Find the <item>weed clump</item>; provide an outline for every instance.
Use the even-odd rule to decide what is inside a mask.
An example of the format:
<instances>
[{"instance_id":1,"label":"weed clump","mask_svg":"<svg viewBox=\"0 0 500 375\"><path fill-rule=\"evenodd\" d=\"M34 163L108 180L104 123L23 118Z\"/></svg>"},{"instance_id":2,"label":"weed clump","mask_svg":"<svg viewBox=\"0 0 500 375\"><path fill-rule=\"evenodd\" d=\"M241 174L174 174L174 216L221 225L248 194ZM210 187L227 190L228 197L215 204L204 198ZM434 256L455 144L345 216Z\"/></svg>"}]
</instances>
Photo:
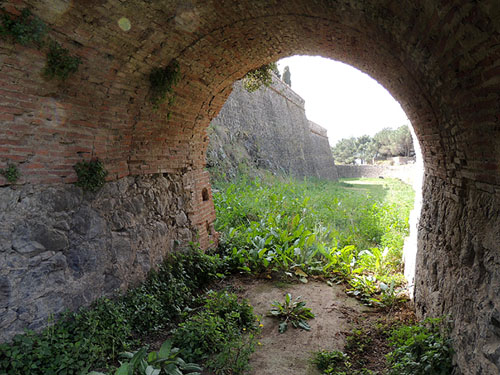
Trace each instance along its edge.
<instances>
[{"instance_id":1,"label":"weed clump","mask_svg":"<svg viewBox=\"0 0 500 375\"><path fill-rule=\"evenodd\" d=\"M15 42L25 46L34 43L41 46L47 33L47 26L39 17L35 16L29 8L24 8L18 17L9 14L2 8L0 8L0 36L5 37L11 37Z\"/></svg>"},{"instance_id":2,"label":"weed clump","mask_svg":"<svg viewBox=\"0 0 500 375\"><path fill-rule=\"evenodd\" d=\"M80 161L73 167L77 175L78 179L75 185L80 187L86 191L94 192L100 189L105 183L105 179L108 174L104 167L103 163L98 159L87 161Z\"/></svg>"},{"instance_id":3,"label":"weed clump","mask_svg":"<svg viewBox=\"0 0 500 375\"><path fill-rule=\"evenodd\" d=\"M390 366L389 375L424 375L428 374L445 375L451 374L453 369L452 362L452 357L451 340L447 337L446 333L442 334L443 326L443 318L437 319L427 319L416 325L406 326L402 326L394 330L389 338L389 342L393 349L386 357Z\"/></svg>"},{"instance_id":4,"label":"weed clump","mask_svg":"<svg viewBox=\"0 0 500 375\"><path fill-rule=\"evenodd\" d=\"M170 106L174 104L175 98L173 91L174 87L180 81L180 68L179 64L176 60L172 60L165 68L154 68L151 72L149 76L151 92L151 103L153 104L153 108L158 109L159 106L168 99L168 105Z\"/></svg>"},{"instance_id":5,"label":"weed clump","mask_svg":"<svg viewBox=\"0 0 500 375\"><path fill-rule=\"evenodd\" d=\"M64 48L57 42L51 42L49 46L49 50L47 54L47 62L43 74L47 79L58 78L65 81L70 75L78 71L79 66L81 63L81 58L71 55L68 49Z\"/></svg>"},{"instance_id":6,"label":"weed clump","mask_svg":"<svg viewBox=\"0 0 500 375\"><path fill-rule=\"evenodd\" d=\"M289 322L294 328L299 328L308 331L312 328L306 321L315 317L310 308L305 307L306 303L298 300L302 297L298 296L293 302L290 293L286 293L285 300L283 303L276 301L272 302L272 307L269 312L269 316L279 318L281 321L278 328L280 333L283 333L287 330Z\"/></svg>"},{"instance_id":7,"label":"weed clump","mask_svg":"<svg viewBox=\"0 0 500 375\"><path fill-rule=\"evenodd\" d=\"M10 184L11 183L15 183L18 179L20 175L19 171L16 165L12 164L10 164L4 169L0 169L0 175L4 176Z\"/></svg>"}]
</instances>

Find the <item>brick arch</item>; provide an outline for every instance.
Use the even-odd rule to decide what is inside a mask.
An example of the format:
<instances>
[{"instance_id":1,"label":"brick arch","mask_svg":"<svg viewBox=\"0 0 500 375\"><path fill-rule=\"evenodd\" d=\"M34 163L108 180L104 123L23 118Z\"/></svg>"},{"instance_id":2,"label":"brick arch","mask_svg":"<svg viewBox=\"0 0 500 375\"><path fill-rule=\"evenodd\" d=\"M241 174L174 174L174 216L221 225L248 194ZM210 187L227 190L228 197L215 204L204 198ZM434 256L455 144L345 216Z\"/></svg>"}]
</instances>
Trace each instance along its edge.
<instances>
[{"instance_id":1,"label":"brick arch","mask_svg":"<svg viewBox=\"0 0 500 375\"><path fill-rule=\"evenodd\" d=\"M292 54L316 54L342 61L361 69L382 83L401 104L411 120L422 148L426 169L422 218L419 230L419 252L417 263L416 301L419 312L424 315L452 314L455 319L454 333L458 361L463 373L495 373L500 367L500 298L495 291L500 283L498 244L500 240L500 195L499 64L499 11L495 0L476 2L457 0L445 2L318 0L262 1L106 1L21 0L14 2L17 9L28 5L52 27L51 36L82 58L83 64L78 73L64 83L45 81L38 73L43 69L44 55L36 49L0 41L0 122L0 168L10 161L18 163L22 175L20 185L72 183L76 178L72 166L79 160L97 156L105 162L111 181L139 175L176 175L182 180L183 198L190 223L198 229L200 242L206 247L212 238L213 207L207 173L203 171L207 141L205 129L222 106L230 92L232 83L250 69ZM165 107L155 112L148 101L148 75L153 67L165 65L174 58L180 62L182 78L176 87L177 101L171 109L171 119L167 121ZM128 31L121 30L117 23L121 17L129 18L132 28ZM15 7L9 3L6 9L15 13Z\"/></svg>"}]
</instances>

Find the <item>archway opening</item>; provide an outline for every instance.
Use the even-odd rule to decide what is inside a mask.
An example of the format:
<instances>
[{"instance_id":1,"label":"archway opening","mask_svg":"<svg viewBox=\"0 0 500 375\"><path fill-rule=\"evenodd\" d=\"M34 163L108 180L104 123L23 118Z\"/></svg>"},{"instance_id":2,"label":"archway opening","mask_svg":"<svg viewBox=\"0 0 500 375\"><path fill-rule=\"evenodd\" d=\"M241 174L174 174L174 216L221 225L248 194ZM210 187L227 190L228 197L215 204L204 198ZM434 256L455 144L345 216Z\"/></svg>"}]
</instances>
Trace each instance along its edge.
<instances>
[{"instance_id":1,"label":"archway opening","mask_svg":"<svg viewBox=\"0 0 500 375\"><path fill-rule=\"evenodd\" d=\"M140 185L143 189L161 175L170 180L161 196L175 196L175 216L162 221L171 224L175 235L169 235L159 223L156 232L165 239L154 244L149 235L130 246L121 246L135 241L120 233L104 252L85 247L91 256L82 256L70 246L74 237L59 233L61 225L49 212L39 211L42 223L43 231L4 230L9 255L17 258L16 249L23 249L25 258L39 251L12 245L20 240L35 241L40 232L52 234L55 252L61 259L69 254L74 271L64 272L65 290L54 280L51 291L37 291L37 321L44 322L51 296L61 297L61 306L72 306L78 297L87 302L106 292L105 285L127 284L129 277L140 278L148 267L171 250L178 241L190 242L196 231L204 248L214 239L206 230L214 220L211 200L203 201L202 188L210 189L204 169L207 142L205 129L227 99L233 83L251 69L293 54L319 55L348 63L376 78L394 95L410 118L421 145L426 168L417 263L416 304L421 315L453 315L458 364L470 372L498 372L500 352L498 327L500 299L494 292L500 282L498 244L500 240L498 207L500 144L498 125L498 10L490 1L477 3L463 2L368 2L291 0L285 3L191 1L179 3L97 1L101 6L89 7L77 2L62 6L47 6L46 1L26 0L15 4L28 5L51 27L51 36L84 60L80 71L64 83L44 80L40 73L47 61L39 49L2 42L2 115L0 158L4 169L10 160L17 161L21 177L18 184L39 184L40 201L52 195L52 183L62 190L75 180L74 163L97 155L109 170L108 180L122 194L135 191L133 177L148 180ZM179 62L181 77L175 91L177 100L167 109L153 111L149 96L148 75L153 68L164 66L174 59ZM106 259L94 262L97 266L107 264L118 244L122 249L143 247L159 249L140 256L148 261L123 262L122 268L99 268L99 277L80 278L79 269L89 273L95 270L87 260ZM25 323L20 309L26 301L8 300L9 323L19 331ZM23 295L15 265L1 272L9 275L9 295ZM20 229L26 220L15 217L23 209L22 202L8 202L8 214ZM63 200L77 212L83 212L81 197ZM70 231L81 235L72 218L69 222ZM122 205L141 211L141 198L136 205ZM125 228L122 222L114 221L119 230Z\"/></svg>"}]
</instances>

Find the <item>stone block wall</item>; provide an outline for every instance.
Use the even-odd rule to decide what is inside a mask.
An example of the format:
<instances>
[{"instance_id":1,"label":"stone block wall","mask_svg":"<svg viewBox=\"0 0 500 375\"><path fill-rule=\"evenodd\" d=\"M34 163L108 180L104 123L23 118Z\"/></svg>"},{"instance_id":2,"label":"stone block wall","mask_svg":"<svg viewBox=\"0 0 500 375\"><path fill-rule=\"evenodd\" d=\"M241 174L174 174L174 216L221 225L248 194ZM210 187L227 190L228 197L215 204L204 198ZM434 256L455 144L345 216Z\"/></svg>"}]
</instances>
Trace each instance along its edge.
<instances>
[{"instance_id":1,"label":"stone block wall","mask_svg":"<svg viewBox=\"0 0 500 375\"><path fill-rule=\"evenodd\" d=\"M49 187L30 185L0 188L0 340L5 341L25 328L38 329L46 325L51 315L56 315L69 308L73 310L83 305L87 305L97 298L135 285L142 280L150 270L158 266L168 253L185 247L192 241L196 241L194 225L188 218L195 186L189 185L183 176L165 173L156 175L128 177L107 184L97 193L87 193L72 185L56 185Z\"/></svg>"}]
</instances>

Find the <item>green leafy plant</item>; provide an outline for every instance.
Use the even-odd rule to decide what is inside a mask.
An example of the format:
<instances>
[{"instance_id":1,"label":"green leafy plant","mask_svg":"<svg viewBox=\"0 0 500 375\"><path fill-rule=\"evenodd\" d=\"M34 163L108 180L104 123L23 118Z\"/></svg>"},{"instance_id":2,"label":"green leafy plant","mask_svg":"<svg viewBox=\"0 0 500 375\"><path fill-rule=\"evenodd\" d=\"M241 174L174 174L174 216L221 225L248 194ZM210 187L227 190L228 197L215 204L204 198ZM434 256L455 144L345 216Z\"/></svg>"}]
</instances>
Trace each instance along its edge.
<instances>
[{"instance_id":1,"label":"green leafy plant","mask_svg":"<svg viewBox=\"0 0 500 375\"><path fill-rule=\"evenodd\" d=\"M255 345L256 339L255 334L251 333L245 336L240 336L224 345L218 353L207 361L205 366L209 370L211 374L218 375L242 375L247 374L250 367L249 362L251 354L255 351Z\"/></svg>"},{"instance_id":2,"label":"green leafy plant","mask_svg":"<svg viewBox=\"0 0 500 375\"><path fill-rule=\"evenodd\" d=\"M179 64L176 60L172 60L165 68L154 68L151 72L149 76L151 92L151 102L156 110L163 102L165 102L168 98L168 105L172 106L175 100L175 96L173 89L180 79L180 68Z\"/></svg>"},{"instance_id":3,"label":"green leafy plant","mask_svg":"<svg viewBox=\"0 0 500 375\"><path fill-rule=\"evenodd\" d=\"M17 43L24 45L28 45L34 43L39 45L43 44L44 39L47 32L47 26L39 17L35 16L29 8L25 8L21 11L19 16L14 16L7 13L4 9L0 8L0 36L4 37L9 36Z\"/></svg>"},{"instance_id":4,"label":"green leafy plant","mask_svg":"<svg viewBox=\"0 0 500 375\"><path fill-rule=\"evenodd\" d=\"M247 368L250 355L254 351L255 341L254 333L259 329L255 325L256 318L252 307L247 300L239 300L236 295L223 291L218 292L208 292L203 299L204 303L200 306L200 310L181 323L173 332L173 341L181 350L182 356L188 360L199 360L206 361L206 367L214 374L228 375L244 374Z\"/></svg>"},{"instance_id":5,"label":"green leafy plant","mask_svg":"<svg viewBox=\"0 0 500 375\"><path fill-rule=\"evenodd\" d=\"M0 169L0 175L4 176L10 184L11 183L15 183L18 179L20 174L17 168L18 167L13 164L9 164L6 169Z\"/></svg>"},{"instance_id":6,"label":"green leafy plant","mask_svg":"<svg viewBox=\"0 0 500 375\"><path fill-rule=\"evenodd\" d=\"M315 317L310 308L305 307L305 301L298 301L302 297L298 296L293 302L290 293L286 293L284 303L276 301L272 302L272 307L268 314L270 316L279 318L281 321L278 328L280 333L283 333L287 330L289 322L294 328L300 328L308 331L312 328L306 321Z\"/></svg>"},{"instance_id":7,"label":"green leafy plant","mask_svg":"<svg viewBox=\"0 0 500 375\"><path fill-rule=\"evenodd\" d=\"M47 60L45 68L43 74L48 79L57 78L64 80L68 78L70 74L77 73L80 63L81 65L81 60L79 57L70 55L69 49L64 48L58 43L52 41L49 45L49 50L47 56Z\"/></svg>"},{"instance_id":8,"label":"green leafy plant","mask_svg":"<svg viewBox=\"0 0 500 375\"><path fill-rule=\"evenodd\" d=\"M179 355L179 348L173 348L170 338L163 343L159 351L153 351L148 354L147 347L143 347L135 352L125 352L120 355L128 360L122 362L120 367L116 370L115 375L159 375L160 373L170 375L199 375L202 369L197 363L186 363ZM106 375L99 372L92 372L88 375Z\"/></svg>"},{"instance_id":9,"label":"green leafy plant","mask_svg":"<svg viewBox=\"0 0 500 375\"><path fill-rule=\"evenodd\" d=\"M453 369L452 362L452 355L451 340L446 336L446 331L443 327L443 318L437 319L427 319L416 325L399 327L393 331L389 339L389 343L393 347L393 351L386 356L390 367L389 375L424 375L428 374L443 375L451 374ZM440 333L443 329L444 334Z\"/></svg>"},{"instance_id":10,"label":"green leafy plant","mask_svg":"<svg viewBox=\"0 0 500 375\"><path fill-rule=\"evenodd\" d=\"M255 179L251 181L243 175L235 183L216 182L214 198L217 212L216 230L222 233L220 245L225 265L234 272L265 273L277 272L306 282L311 275L322 275L332 282L345 283L350 295L359 299L365 304L380 307L392 307L404 299L404 293L399 293L405 281L401 273L403 239L408 233L408 216L413 196L410 187L397 181L373 179L363 179L363 184L334 183L315 180L308 180L301 182L268 177L268 181Z\"/></svg>"},{"instance_id":11,"label":"green leafy plant","mask_svg":"<svg viewBox=\"0 0 500 375\"><path fill-rule=\"evenodd\" d=\"M161 327L173 326L184 312L196 307L196 296L211 281L217 278L217 270L221 263L220 258L203 253L199 248L194 247L173 255L166 259L156 272L151 273L144 284L130 291L126 295L113 300L105 299L98 300L88 309L82 309L74 313L68 313L50 325L39 334L29 331L25 334L14 337L11 343L0 344L0 374L19 375L40 375L53 374L80 375L92 368L103 368L116 362L118 353L137 346L137 339ZM238 311L246 311L247 307L241 307ZM151 300L155 302L150 306L146 305ZM144 293L144 299L139 298Z\"/></svg>"},{"instance_id":12,"label":"green leafy plant","mask_svg":"<svg viewBox=\"0 0 500 375\"><path fill-rule=\"evenodd\" d=\"M243 79L243 87L249 92L253 92L257 90L262 86L270 86L272 83L272 72L278 69L276 63L270 63L248 72Z\"/></svg>"},{"instance_id":13,"label":"green leafy plant","mask_svg":"<svg viewBox=\"0 0 500 375\"><path fill-rule=\"evenodd\" d=\"M249 329L253 328L256 318L253 312L253 308L247 300L240 301L237 295L223 291L218 292L209 292L205 298L204 310L205 309L221 317L225 321L235 325L241 329Z\"/></svg>"},{"instance_id":14,"label":"green leafy plant","mask_svg":"<svg viewBox=\"0 0 500 375\"><path fill-rule=\"evenodd\" d=\"M313 364L324 374L332 375L345 373L344 371L349 369L352 366L349 362L349 357L344 353L340 351L331 351L324 350L313 353L311 361L312 365Z\"/></svg>"},{"instance_id":15,"label":"green leafy plant","mask_svg":"<svg viewBox=\"0 0 500 375\"><path fill-rule=\"evenodd\" d=\"M74 167L76 173L78 178L77 182L74 184L83 188L83 190L94 192L100 189L105 183L105 179L108 173L105 169L103 163L98 159L94 159L89 161L81 161L77 163Z\"/></svg>"}]
</instances>

